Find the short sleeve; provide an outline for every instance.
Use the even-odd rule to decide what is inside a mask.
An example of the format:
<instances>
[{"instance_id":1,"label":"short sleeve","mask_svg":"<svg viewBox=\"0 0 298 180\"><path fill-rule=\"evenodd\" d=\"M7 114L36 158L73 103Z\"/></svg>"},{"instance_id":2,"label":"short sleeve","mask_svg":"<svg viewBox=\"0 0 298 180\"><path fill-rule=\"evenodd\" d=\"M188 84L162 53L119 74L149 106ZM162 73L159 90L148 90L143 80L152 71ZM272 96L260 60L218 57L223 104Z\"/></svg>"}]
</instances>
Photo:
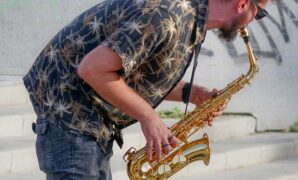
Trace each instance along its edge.
<instances>
[{"instance_id":1,"label":"short sleeve","mask_svg":"<svg viewBox=\"0 0 298 180\"><path fill-rule=\"evenodd\" d=\"M169 26L166 22L172 21L172 19L167 12L161 10L157 8L148 12L143 11L139 11L135 13L128 19L120 24L110 36L105 39L101 44L109 48L110 48L120 56L122 60L123 72L125 77L129 76L133 72L146 60L152 56L160 52L165 48L166 48L169 40Z\"/></svg>"}]
</instances>

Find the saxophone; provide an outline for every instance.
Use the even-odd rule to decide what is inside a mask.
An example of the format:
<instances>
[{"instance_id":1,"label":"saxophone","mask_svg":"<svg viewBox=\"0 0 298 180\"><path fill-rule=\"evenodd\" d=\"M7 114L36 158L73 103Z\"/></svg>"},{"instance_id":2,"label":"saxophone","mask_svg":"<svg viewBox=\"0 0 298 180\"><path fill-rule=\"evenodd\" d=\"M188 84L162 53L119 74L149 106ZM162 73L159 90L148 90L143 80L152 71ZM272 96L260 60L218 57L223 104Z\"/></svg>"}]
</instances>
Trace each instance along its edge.
<instances>
[{"instance_id":1,"label":"saxophone","mask_svg":"<svg viewBox=\"0 0 298 180\"><path fill-rule=\"evenodd\" d=\"M127 171L129 178L133 180L152 179L156 179L160 180L167 179L192 162L202 160L206 166L209 164L210 156L210 147L207 134L203 134L203 138L189 142L189 137L199 130L207 125L207 120L210 116L231 99L231 97L252 80L258 71L258 63L251 47L247 29L241 28L239 31L240 35L243 39L246 45L250 67L246 75L241 75L236 79L221 90L212 98L204 102L200 107L196 107L193 111L189 113L180 121L173 125L170 129L171 133L177 137L179 141L177 147L175 148L168 154L163 156L160 161L153 160L149 162L146 155L146 146L138 151L134 148L130 148L125 154L123 158L127 163Z\"/></svg>"}]
</instances>

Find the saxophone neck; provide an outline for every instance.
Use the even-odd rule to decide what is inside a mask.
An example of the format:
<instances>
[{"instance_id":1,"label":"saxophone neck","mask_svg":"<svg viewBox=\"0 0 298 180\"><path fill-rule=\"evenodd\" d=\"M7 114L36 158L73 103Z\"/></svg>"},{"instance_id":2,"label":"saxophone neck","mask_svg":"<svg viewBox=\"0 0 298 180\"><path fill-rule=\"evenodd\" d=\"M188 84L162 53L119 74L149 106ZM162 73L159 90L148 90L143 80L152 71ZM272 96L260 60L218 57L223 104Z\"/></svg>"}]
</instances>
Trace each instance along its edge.
<instances>
[{"instance_id":1,"label":"saxophone neck","mask_svg":"<svg viewBox=\"0 0 298 180\"><path fill-rule=\"evenodd\" d=\"M257 73L259 68L257 59L254 54L253 50L250 43L250 38L248 30L245 28L240 28L239 33L240 33L240 37L242 37L247 49L248 57L250 64L250 68L246 76L249 80L253 78L254 78L255 74Z\"/></svg>"}]
</instances>

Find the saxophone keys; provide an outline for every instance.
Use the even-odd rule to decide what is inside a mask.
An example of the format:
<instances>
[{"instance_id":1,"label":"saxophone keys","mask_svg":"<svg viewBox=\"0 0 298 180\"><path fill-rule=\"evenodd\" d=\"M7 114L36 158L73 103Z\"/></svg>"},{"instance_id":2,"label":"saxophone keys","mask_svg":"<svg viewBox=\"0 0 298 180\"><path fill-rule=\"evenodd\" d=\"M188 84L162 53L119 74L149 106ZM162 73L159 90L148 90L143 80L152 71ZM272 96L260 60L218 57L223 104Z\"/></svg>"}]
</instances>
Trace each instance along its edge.
<instances>
[{"instance_id":1,"label":"saxophone keys","mask_svg":"<svg viewBox=\"0 0 298 180\"><path fill-rule=\"evenodd\" d=\"M126 163L127 162L131 160L132 158L131 157L135 154L136 150L134 147L132 147L128 150L126 150L128 151L124 154L123 159Z\"/></svg>"},{"instance_id":2,"label":"saxophone keys","mask_svg":"<svg viewBox=\"0 0 298 180\"><path fill-rule=\"evenodd\" d=\"M167 174L171 173L171 167L167 164L163 164L159 166L158 169L158 174L161 175Z\"/></svg>"},{"instance_id":3,"label":"saxophone keys","mask_svg":"<svg viewBox=\"0 0 298 180\"><path fill-rule=\"evenodd\" d=\"M174 165L175 163L175 165L178 164L183 164L187 162L187 160L185 156L181 154L179 154L175 156L174 157L172 161Z\"/></svg>"},{"instance_id":4,"label":"saxophone keys","mask_svg":"<svg viewBox=\"0 0 298 180\"><path fill-rule=\"evenodd\" d=\"M142 173L147 173L152 170L152 167L150 163L149 162L145 162L141 167L141 168Z\"/></svg>"}]
</instances>

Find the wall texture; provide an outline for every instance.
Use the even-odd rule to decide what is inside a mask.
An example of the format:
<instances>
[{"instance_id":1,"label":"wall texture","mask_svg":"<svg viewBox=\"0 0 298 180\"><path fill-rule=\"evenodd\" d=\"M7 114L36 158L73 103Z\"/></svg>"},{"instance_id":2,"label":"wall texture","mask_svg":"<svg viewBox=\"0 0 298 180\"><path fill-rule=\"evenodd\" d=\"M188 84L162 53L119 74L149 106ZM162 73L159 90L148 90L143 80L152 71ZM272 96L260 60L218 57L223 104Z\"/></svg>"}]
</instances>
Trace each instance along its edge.
<instances>
[{"instance_id":1,"label":"wall texture","mask_svg":"<svg viewBox=\"0 0 298 180\"><path fill-rule=\"evenodd\" d=\"M238 94L232 100L228 107L227 111L232 112L245 112L253 114L258 120L258 130L277 129L286 128L294 122L298 120L298 94L298 71L297 69L298 63L297 59L298 33L298 0L284 1L277 4L269 4L268 9L270 16L264 20L252 23L249 27L252 34L252 38L255 51L259 58L260 62L260 71L256 78L252 81L252 85L246 88ZM0 75L23 75L29 68L42 49L55 34L64 26L83 11L101 1L99 0L0 0ZM202 51L199 58L199 67L196 73L196 83L204 85L211 88L215 87L219 89L223 88L226 84L248 70L248 63L244 45L239 37L234 43L225 43L220 41L217 37L215 32L208 32ZM188 80L190 76L190 70L183 79ZM163 107L167 106L167 103L160 105Z\"/></svg>"}]
</instances>

